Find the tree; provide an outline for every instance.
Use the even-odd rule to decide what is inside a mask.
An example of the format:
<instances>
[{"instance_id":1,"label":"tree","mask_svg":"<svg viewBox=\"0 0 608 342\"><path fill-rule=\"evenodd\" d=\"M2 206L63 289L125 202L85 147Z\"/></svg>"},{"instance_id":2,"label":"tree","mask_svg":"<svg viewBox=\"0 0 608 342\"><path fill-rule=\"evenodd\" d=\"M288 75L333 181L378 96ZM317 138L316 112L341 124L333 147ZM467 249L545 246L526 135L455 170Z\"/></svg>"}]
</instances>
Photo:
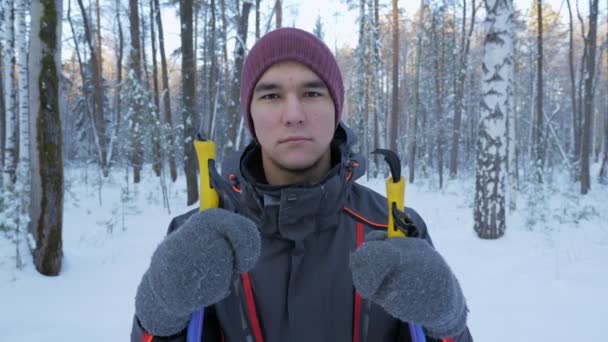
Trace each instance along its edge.
<instances>
[{"instance_id":1,"label":"tree","mask_svg":"<svg viewBox=\"0 0 608 342\"><path fill-rule=\"evenodd\" d=\"M187 206L195 203L198 199L197 164L196 155L194 150L193 141L196 137L196 130L194 122L194 117L196 101L196 63L193 45L193 0L180 0L180 12L182 52L182 111L184 162L184 170L186 178L187 190Z\"/></svg>"},{"instance_id":2,"label":"tree","mask_svg":"<svg viewBox=\"0 0 608 342\"><path fill-rule=\"evenodd\" d=\"M131 50L129 56L128 78L130 79L129 90L131 96L128 97L130 115L128 115L129 123L131 130L131 141L130 143L131 161L133 169L134 183L139 183L141 178L141 171L143 163L143 111L141 105L143 99L139 96L141 93L141 84L142 78L140 38L139 15L139 8L137 0L129 0L129 16L131 40Z\"/></svg>"},{"instance_id":3,"label":"tree","mask_svg":"<svg viewBox=\"0 0 608 342\"><path fill-rule=\"evenodd\" d=\"M14 79L15 57L14 49L15 45L15 33L14 29L15 17L14 0L6 0L3 5L4 20L3 24L4 37L3 56L4 104L6 112L5 121L5 138L6 140L3 152L4 157L3 184L10 192L13 188L16 181L16 171L18 160L18 117L16 93L14 89Z\"/></svg>"},{"instance_id":4,"label":"tree","mask_svg":"<svg viewBox=\"0 0 608 342\"><path fill-rule=\"evenodd\" d=\"M542 5L542 0L536 0L537 8L537 74L536 79L537 83L536 90L536 113L535 120L534 161L536 181L543 184L545 155L544 140L544 133L543 118L544 114L543 109L543 99L544 95L543 86L543 28Z\"/></svg>"},{"instance_id":5,"label":"tree","mask_svg":"<svg viewBox=\"0 0 608 342\"><path fill-rule=\"evenodd\" d=\"M570 0L566 0L569 14L569 40L568 61L570 81L571 101L571 108L572 128L571 130L575 148L571 158L573 163L578 161L580 154L580 131L579 126L580 126L578 117L579 109L577 106L577 95L576 80L574 64L574 34L572 12ZM578 172L574 172L577 174L575 178L578 180Z\"/></svg>"},{"instance_id":6,"label":"tree","mask_svg":"<svg viewBox=\"0 0 608 342\"><path fill-rule=\"evenodd\" d=\"M281 0L275 0L275 11L276 27L277 29L282 27L282 5Z\"/></svg>"},{"instance_id":7,"label":"tree","mask_svg":"<svg viewBox=\"0 0 608 342\"><path fill-rule=\"evenodd\" d=\"M597 32L598 4L598 0L591 0L590 3L589 25L588 32L586 39L586 54L587 58L585 62L586 66L584 81L584 116L582 140L581 171L581 194L587 194L591 187L590 180L590 161L592 132L591 128L593 113L594 82L596 58Z\"/></svg>"},{"instance_id":8,"label":"tree","mask_svg":"<svg viewBox=\"0 0 608 342\"><path fill-rule=\"evenodd\" d=\"M30 131L33 137L31 145L31 176L32 192L30 218L30 231L35 239L34 262L37 270L44 275L57 276L61 270L62 248L63 186L63 164L61 119L59 107L59 79L60 71L62 0L33 0L31 10L31 28L29 60L30 107L32 115Z\"/></svg>"},{"instance_id":9,"label":"tree","mask_svg":"<svg viewBox=\"0 0 608 342\"><path fill-rule=\"evenodd\" d=\"M409 180L410 184L414 182L415 172L415 159L417 151L417 129L420 106L420 94L419 90L420 86L420 71L422 48L423 32L424 18L427 7L425 4L425 0L421 0L420 5L417 38L415 72L413 109L410 113L409 127L408 132L408 158Z\"/></svg>"},{"instance_id":10,"label":"tree","mask_svg":"<svg viewBox=\"0 0 608 342\"><path fill-rule=\"evenodd\" d=\"M162 21L161 17L159 0L154 0L154 7L156 20L158 29L159 47L161 60L162 82L162 92L163 116L165 128L166 143L170 148L169 153L167 153L171 178L174 183L177 179L177 175L175 159L172 147L174 143L172 115L171 108L171 98L170 94L168 72Z\"/></svg>"},{"instance_id":11,"label":"tree","mask_svg":"<svg viewBox=\"0 0 608 342\"><path fill-rule=\"evenodd\" d=\"M95 140L96 150L98 155L97 159L104 176L107 176L109 172L108 167L106 133L106 126L104 114L104 109L105 93L103 85L103 71L101 58L100 43L96 45L91 30L91 25L84 5L83 0L78 0L78 4L81 11L83 22L86 43L90 52L90 62L87 76L90 75L93 87L91 96L93 100L93 106L91 123L93 127L93 133Z\"/></svg>"},{"instance_id":12,"label":"tree","mask_svg":"<svg viewBox=\"0 0 608 342\"><path fill-rule=\"evenodd\" d=\"M313 30L313 32L319 39L323 40L324 38L324 32L323 23L320 15L319 13L315 22L315 26ZM258 39L258 37L255 38Z\"/></svg>"},{"instance_id":13,"label":"tree","mask_svg":"<svg viewBox=\"0 0 608 342\"><path fill-rule=\"evenodd\" d=\"M163 165L163 159L161 155L161 134L162 128L160 115L159 111L160 107L157 59L156 50L156 38L154 20L154 15L155 11L154 6L154 1L150 0L149 4L150 6L150 33L152 53L152 77L154 96L154 125L152 141L153 147L153 169L158 176L161 176Z\"/></svg>"},{"instance_id":14,"label":"tree","mask_svg":"<svg viewBox=\"0 0 608 342\"><path fill-rule=\"evenodd\" d=\"M476 180L474 206L474 229L480 238L489 239L495 239L504 235L506 228L505 219L506 119L511 108L510 102L513 49L513 0L485 0L487 33L485 37L482 70L483 70L481 116L477 141L477 155Z\"/></svg>"},{"instance_id":15,"label":"tree","mask_svg":"<svg viewBox=\"0 0 608 342\"><path fill-rule=\"evenodd\" d=\"M224 151L224 155L231 151L239 150L239 136L243 126L242 119L238 114L240 112L239 107L239 102L240 86L239 81L241 78L241 73L245 55L245 50L247 43L249 15L252 4L248 1L243 1L240 15L237 16L237 29L236 36L237 41L235 45L234 58L234 65L232 71L232 82L230 82L230 98L228 106L229 127L228 134L228 139L230 139Z\"/></svg>"},{"instance_id":16,"label":"tree","mask_svg":"<svg viewBox=\"0 0 608 342\"><path fill-rule=\"evenodd\" d=\"M475 27L476 13L477 8L475 0L472 1L471 6L472 10L468 32L466 28L466 19L467 1L463 0L463 9L462 26L461 45L456 73L456 83L454 101L454 119L450 157L449 174L452 179L456 177L458 169L458 151L460 143L463 103L464 105L464 92L465 88L471 39Z\"/></svg>"},{"instance_id":17,"label":"tree","mask_svg":"<svg viewBox=\"0 0 608 342\"><path fill-rule=\"evenodd\" d=\"M390 130L389 133L389 146L392 151L397 151L397 141L399 129L399 71L399 19L398 0L393 0L392 3L392 61L392 92L391 111L389 123Z\"/></svg>"}]
</instances>

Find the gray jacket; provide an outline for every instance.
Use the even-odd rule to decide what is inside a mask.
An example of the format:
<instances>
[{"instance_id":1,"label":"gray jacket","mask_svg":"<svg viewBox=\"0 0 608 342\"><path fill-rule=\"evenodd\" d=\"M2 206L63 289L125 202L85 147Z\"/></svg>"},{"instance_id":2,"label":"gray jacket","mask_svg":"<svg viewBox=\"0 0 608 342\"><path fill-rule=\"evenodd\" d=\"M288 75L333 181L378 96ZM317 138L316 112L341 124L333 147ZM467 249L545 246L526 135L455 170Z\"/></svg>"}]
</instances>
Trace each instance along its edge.
<instances>
[{"instance_id":1,"label":"gray jacket","mask_svg":"<svg viewBox=\"0 0 608 342\"><path fill-rule=\"evenodd\" d=\"M356 141L353 132L340 124L332 144L332 169L320 184L280 187L265 185L261 164L259 146L252 144L236 158L227 158L222 167L223 185L216 179L214 184L220 193L222 207L235 211L252 219L259 227L262 237L262 251L257 263L246 280L242 277L235 280L232 293L226 298L205 310L203 341L255 341L256 326L266 342L354 341L353 335L358 333L359 341L411 341L408 324L393 318L380 307L370 302L356 297L349 267L349 256L355 249L360 236L375 229L386 229L387 215L387 202L385 197L354 182L365 173L365 159L351 150ZM420 238L430 239L424 221L414 210L407 208L407 212L418 229ZM173 218L169 228L169 233L177 229L195 211ZM143 341L144 332L135 317L131 341ZM151 341L186 341L186 330L178 335L164 338L154 337ZM453 342L473 342L468 329L460 336L454 337ZM248 297L247 289L253 290ZM256 318L259 324L252 324Z\"/></svg>"}]
</instances>

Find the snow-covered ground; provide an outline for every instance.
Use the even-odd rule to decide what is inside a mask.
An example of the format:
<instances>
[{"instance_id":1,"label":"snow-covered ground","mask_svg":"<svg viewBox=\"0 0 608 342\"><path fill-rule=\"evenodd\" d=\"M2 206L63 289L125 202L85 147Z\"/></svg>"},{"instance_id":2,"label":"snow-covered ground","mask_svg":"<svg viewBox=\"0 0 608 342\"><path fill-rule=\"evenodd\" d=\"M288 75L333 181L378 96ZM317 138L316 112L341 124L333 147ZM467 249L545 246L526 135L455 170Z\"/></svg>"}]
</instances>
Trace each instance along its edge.
<instances>
[{"instance_id":1,"label":"snow-covered ground","mask_svg":"<svg viewBox=\"0 0 608 342\"><path fill-rule=\"evenodd\" d=\"M476 341L601 341L606 334L604 326L608 311L608 187L593 183L593 190L586 196L577 196L578 188L568 185L547 192L548 210L526 209L527 195L519 194L519 211L509 214L507 233L502 239L491 241L477 239L473 229L472 205L473 180L470 176L439 189L425 181L409 185L406 192L406 203L420 212L427 223L436 246L452 266L463 286L470 310L469 325ZM163 236L171 216L164 207L158 179L149 175L134 189L132 184L127 197L124 187L124 175L102 185L102 206L94 173L89 170L88 181L83 179L83 171L71 170L66 178L69 189L65 197L63 270L59 277L43 277L35 271L30 257L26 256L24 270L15 270L15 246L0 233L0 341L127 341L130 332L135 290L152 252ZM175 184L170 184L169 193L172 215L186 211L183 177ZM546 221L532 229L526 227L526 221L543 213ZM378 179L365 183L384 194L384 180ZM121 195L129 201L122 206Z\"/></svg>"}]
</instances>

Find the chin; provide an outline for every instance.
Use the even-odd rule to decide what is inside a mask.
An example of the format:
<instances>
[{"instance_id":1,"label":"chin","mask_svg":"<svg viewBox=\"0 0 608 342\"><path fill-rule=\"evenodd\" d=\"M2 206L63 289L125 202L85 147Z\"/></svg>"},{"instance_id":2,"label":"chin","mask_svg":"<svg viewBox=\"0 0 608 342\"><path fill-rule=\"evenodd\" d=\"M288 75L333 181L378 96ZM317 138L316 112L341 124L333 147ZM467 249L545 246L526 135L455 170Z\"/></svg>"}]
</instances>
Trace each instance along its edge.
<instances>
[{"instance_id":1,"label":"chin","mask_svg":"<svg viewBox=\"0 0 608 342\"><path fill-rule=\"evenodd\" d=\"M293 154L286 156L279 163L281 167L287 170L294 171L305 171L315 167L317 165L318 165L322 158L322 155L318 155L315 153L293 153Z\"/></svg>"},{"instance_id":2,"label":"chin","mask_svg":"<svg viewBox=\"0 0 608 342\"><path fill-rule=\"evenodd\" d=\"M290 161L285 161L281 163L283 168L292 172L301 172L309 170L316 165L317 161L317 160L294 160Z\"/></svg>"}]
</instances>

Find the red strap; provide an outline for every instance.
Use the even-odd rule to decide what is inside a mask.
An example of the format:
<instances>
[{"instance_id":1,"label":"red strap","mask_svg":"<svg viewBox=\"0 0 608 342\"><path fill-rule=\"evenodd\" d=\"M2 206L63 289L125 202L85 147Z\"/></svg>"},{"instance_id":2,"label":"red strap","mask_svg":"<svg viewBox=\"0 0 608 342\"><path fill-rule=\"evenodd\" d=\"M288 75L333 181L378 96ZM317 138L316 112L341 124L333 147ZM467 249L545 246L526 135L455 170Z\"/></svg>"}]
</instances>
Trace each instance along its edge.
<instances>
[{"instance_id":1,"label":"red strap","mask_svg":"<svg viewBox=\"0 0 608 342\"><path fill-rule=\"evenodd\" d=\"M454 342L454 338L444 338L443 340L442 338L442 342Z\"/></svg>"},{"instance_id":2,"label":"red strap","mask_svg":"<svg viewBox=\"0 0 608 342\"><path fill-rule=\"evenodd\" d=\"M142 342L152 342L153 340L153 336L146 332L145 331L142 337Z\"/></svg>"},{"instance_id":3,"label":"red strap","mask_svg":"<svg viewBox=\"0 0 608 342\"><path fill-rule=\"evenodd\" d=\"M355 289L355 298L353 332L353 342L359 342L360 328L360 319L361 313L362 299L359 293ZM364 240L364 226L362 222L357 222L356 231L356 247L359 248L362 244Z\"/></svg>"},{"instance_id":4,"label":"red strap","mask_svg":"<svg viewBox=\"0 0 608 342\"><path fill-rule=\"evenodd\" d=\"M257 315L255 301L253 295L250 278L248 273L243 273L241 276L245 293L249 317L254 334L255 340L257 342L263 342L263 339L259 322ZM353 342L359 342L360 322L362 299L360 295L355 291L353 338ZM364 240L364 224L358 221L356 229L356 247L361 246ZM143 340L143 342L152 342ZM452 341L444 341L447 342L454 342Z\"/></svg>"},{"instance_id":5,"label":"red strap","mask_svg":"<svg viewBox=\"0 0 608 342\"><path fill-rule=\"evenodd\" d=\"M243 283L243 285L245 292L247 304L250 321L252 326L255 339L256 342L263 342L263 339L259 322L256 311L255 301L254 300L249 274L244 272L241 276Z\"/></svg>"}]
</instances>

